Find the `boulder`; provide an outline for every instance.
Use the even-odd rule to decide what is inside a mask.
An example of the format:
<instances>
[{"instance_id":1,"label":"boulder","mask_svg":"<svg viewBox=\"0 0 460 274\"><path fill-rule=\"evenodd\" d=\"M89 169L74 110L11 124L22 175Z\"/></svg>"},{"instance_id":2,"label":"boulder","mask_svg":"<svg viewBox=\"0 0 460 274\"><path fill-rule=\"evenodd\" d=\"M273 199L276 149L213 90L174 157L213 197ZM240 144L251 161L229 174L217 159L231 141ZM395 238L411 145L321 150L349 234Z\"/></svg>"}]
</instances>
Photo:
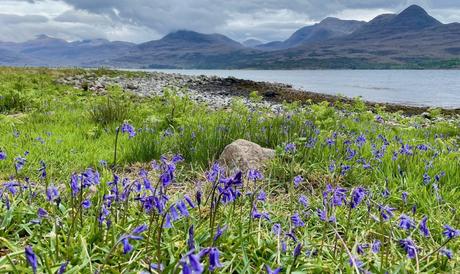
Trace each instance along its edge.
<instances>
[{"instance_id":1,"label":"boulder","mask_svg":"<svg viewBox=\"0 0 460 274\"><path fill-rule=\"evenodd\" d=\"M238 169L246 172L250 169L254 169L261 170L264 166L267 160L273 159L275 156L275 151L271 149L264 148L257 144L243 139L239 139L226 146L219 158L219 162L224 168L225 166L230 173Z\"/></svg>"}]
</instances>

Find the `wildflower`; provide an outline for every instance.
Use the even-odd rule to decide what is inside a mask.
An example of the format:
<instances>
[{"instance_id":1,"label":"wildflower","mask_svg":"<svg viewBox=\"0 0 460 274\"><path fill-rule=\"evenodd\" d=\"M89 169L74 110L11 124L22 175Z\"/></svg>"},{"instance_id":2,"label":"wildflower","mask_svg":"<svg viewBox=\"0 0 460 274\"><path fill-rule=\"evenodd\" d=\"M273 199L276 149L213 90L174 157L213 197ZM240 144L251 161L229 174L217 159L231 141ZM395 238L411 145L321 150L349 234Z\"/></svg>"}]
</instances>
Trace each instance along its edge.
<instances>
[{"instance_id":1,"label":"wildflower","mask_svg":"<svg viewBox=\"0 0 460 274\"><path fill-rule=\"evenodd\" d=\"M366 139L365 135L362 134L358 136L356 140L357 145L360 147L361 147L366 143Z\"/></svg>"},{"instance_id":2,"label":"wildflower","mask_svg":"<svg viewBox=\"0 0 460 274\"><path fill-rule=\"evenodd\" d=\"M302 244L300 243L298 243L295 248L293 252L294 259L295 258L297 258L301 253L302 248Z\"/></svg>"},{"instance_id":3,"label":"wildflower","mask_svg":"<svg viewBox=\"0 0 460 274\"><path fill-rule=\"evenodd\" d=\"M38 170L40 174L40 178L43 179L45 179L47 175L46 169L46 165L44 161L42 160L40 160L40 166L41 166Z\"/></svg>"},{"instance_id":4,"label":"wildflower","mask_svg":"<svg viewBox=\"0 0 460 274\"><path fill-rule=\"evenodd\" d=\"M372 245L371 249L374 254L375 254L379 253L381 245L381 242L379 240L375 240L372 244Z\"/></svg>"},{"instance_id":5,"label":"wildflower","mask_svg":"<svg viewBox=\"0 0 460 274\"><path fill-rule=\"evenodd\" d=\"M399 219L400 220L399 225L399 226L401 229L410 230L410 229L415 227L414 221L408 216L404 214L401 214Z\"/></svg>"},{"instance_id":6,"label":"wildflower","mask_svg":"<svg viewBox=\"0 0 460 274\"><path fill-rule=\"evenodd\" d=\"M59 197L59 192L57 188L53 185L51 185L47 188L46 192L46 196L48 201L53 201Z\"/></svg>"},{"instance_id":7,"label":"wildflower","mask_svg":"<svg viewBox=\"0 0 460 274\"><path fill-rule=\"evenodd\" d=\"M15 168L18 173L24 166L26 162L26 159L22 157L18 157L16 158L15 159Z\"/></svg>"},{"instance_id":8,"label":"wildflower","mask_svg":"<svg viewBox=\"0 0 460 274\"><path fill-rule=\"evenodd\" d=\"M201 273L205 270L203 266L200 262L200 256L195 254L194 255L194 250L192 250L187 253L185 257L180 260L180 264L182 265L182 273L191 273L189 274L196 273Z\"/></svg>"},{"instance_id":9,"label":"wildflower","mask_svg":"<svg viewBox=\"0 0 460 274\"><path fill-rule=\"evenodd\" d=\"M362 187L356 187L352 192L351 196L351 200L350 207L352 208L356 208L362 201L365 197L366 193L366 190Z\"/></svg>"},{"instance_id":10,"label":"wildflower","mask_svg":"<svg viewBox=\"0 0 460 274\"><path fill-rule=\"evenodd\" d=\"M75 174L72 174L70 182L70 186L73 198L74 198L79 191L79 187L78 180L79 180L78 175L74 173Z\"/></svg>"},{"instance_id":11,"label":"wildflower","mask_svg":"<svg viewBox=\"0 0 460 274\"><path fill-rule=\"evenodd\" d=\"M405 205L407 202L408 193L406 192L402 192L401 196L402 200L404 203Z\"/></svg>"},{"instance_id":12,"label":"wildflower","mask_svg":"<svg viewBox=\"0 0 460 274\"><path fill-rule=\"evenodd\" d=\"M365 253L365 249L369 248L369 244L358 244L357 247L357 253L361 255Z\"/></svg>"},{"instance_id":13,"label":"wildflower","mask_svg":"<svg viewBox=\"0 0 460 274\"><path fill-rule=\"evenodd\" d=\"M429 237L430 233L430 232L427 226L427 221L428 217L426 216L424 216L424 217L421 221L419 225L419 229L421 234L425 237Z\"/></svg>"},{"instance_id":14,"label":"wildflower","mask_svg":"<svg viewBox=\"0 0 460 274\"><path fill-rule=\"evenodd\" d=\"M349 263L351 267L356 267L360 269L364 266L364 263L355 257L351 257L349 260Z\"/></svg>"},{"instance_id":15,"label":"wildflower","mask_svg":"<svg viewBox=\"0 0 460 274\"><path fill-rule=\"evenodd\" d=\"M183 216L186 217L190 216L190 215L185 204L182 200L181 200L176 203L176 207Z\"/></svg>"},{"instance_id":16,"label":"wildflower","mask_svg":"<svg viewBox=\"0 0 460 274\"><path fill-rule=\"evenodd\" d=\"M423 176L423 181L425 185L429 184L431 181L431 177L426 173L424 173Z\"/></svg>"},{"instance_id":17,"label":"wildflower","mask_svg":"<svg viewBox=\"0 0 460 274\"><path fill-rule=\"evenodd\" d=\"M265 201L266 199L266 195L265 191L261 190L258 195L257 198L258 201Z\"/></svg>"},{"instance_id":18,"label":"wildflower","mask_svg":"<svg viewBox=\"0 0 460 274\"><path fill-rule=\"evenodd\" d=\"M223 266L220 262L219 258L220 254L219 250L215 247L212 247L209 252L209 269L211 272L218 268L222 267Z\"/></svg>"},{"instance_id":19,"label":"wildflower","mask_svg":"<svg viewBox=\"0 0 460 274\"><path fill-rule=\"evenodd\" d=\"M305 224L302 220L298 213L295 213L295 214L291 216L291 220L295 228L296 227L303 227Z\"/></svg>"},{"instance_id":20,"label":"wildflower","mask_svg":"<svg viewBox=\"0 0 460 274\"><path fill-rule=\"evenodd\" d=\"M202 197L202 192L198 190L195 195L195 198L198 205L199 206L201 205Z\"/></svg>"},{"instance_id":21,"label":"wildflower","mask_svg":"<svg viewBox=\"0 0 460 274\"><path fill-rule=\"evenodd\" d=\"M216 235L215 235L213 240L216 241L218 240L227 229L227 225L225 225L222 227L219 226L221 225L218 225Z\"/></svg>"},{"instance_id":22,"label":"wildflower","mask_svg":"<svg viewBox=\"0 0 460 274\"><path fill-rule=\"evenodd\" d=\"M460 236L460 230L457 230L448 225L444 225L443 227L444 227L443 235L447 237L448 239L452 239Z\"/></svg>"},{"instance_id":23,"label":"wildflower","mask_svg":"<svg viewBox=\"0 0 460 274\"><path fill-rule=\"evenodd\" d=\"M37 214L39 218L46 218L48 216L48 212L44 209L43 208L39 208Z\"/></svg>"},{"instance_id":24,"label":"wildflower","mask_svg":"<svg viewBox=\"0 0 460 274\"><path fill-rule=\"evenodd\" d=\"M62 263L56 273L57 274L64 274L67 268L69 261L65 261L67 262Z\"/></svg>"},{"instance_id":25,"label":"wildflower","mask_svg":"<svg viewBox=\"0 0 460 274\"><path fill-rule=\"evenodd\" d=\"M279 223L275 223L272 227L272 232L277 236L278 236L281 234L282 228L281 230L281 225Z\"/></svg>"},{"instance_id":26,"label":"wildflower","mask_svg":"<svg viewBox=\"0 0 460 274\"><path fill-rule=\"evenodd\" d=\"M452 250L450 250L446 248L442 248L440 251L440 254L446 257L450 260L452 259L453 255L453 254Z\"/></svg>"},{"instance_id":27,"label":"wildflower","mask_svg":"<svg viewBox=\"0 0 460 274\"><path fill-rule=\"evenodd\" d=\"M340 206L346 203L346 199L347 189L341 187L337 187L333 190L332 201L332 205L335 206Z\"/></svg>"},{"instance_id":28,"label":"wildflower","mask_svg":"<svg viewBox=\"0 0 460 274\"><path fill-rule=\"evenodd\" d=\"M295 234L295 232L296 231L292 230L291 231L286 233L285 235L289 238L295 243L299 241L298 240Z\"/></svg>"},{"instance_id":29,"label":"wildflower","mask_svg":"<svg viewBox=\"0 0 460 274\"><path fill-rule=\"evenodd\" d=\"M270 217L268 213L264 212L261 213L259 212L258 211L255 205L254 204L252 211L252 217L255 219L264 218L262 219L270 220Z\"/></svg>"},{"instance_id":30,"label":"wildflower","mask_svg":"<svg viewBox=\"0 0 460 274\"><path fill-rule=\"evenodd\" d=\"M191 208L195 208L195 205L192 200L188 195L184 195L184 198Z\"/></svg>"},{"instance_id":31,"label":"wildflower","mask_svg":"<svg viewBox=\"0 0 460 274\"><path fill-rule=\"evenodd\" d=\"M335 164L333 161L328 167L329 172L332 173L335 171Z\"/></svg>"},{"instance_id":32,"label":"wildflower","mask_svg":"<svg viewBox=\"0 0 460 274\"><path fill-rule=\"evenodd\" d=\"M351 166L347 165L342 165L341 168L341 175L344 176L351 168Z\"/></svg>"},{"instance_id":33,"label":"wildflower","mask_svg":"<svg viewBox=\"0 0 460 274\"><path fill-rule=\"evenodd\" d=\"M299 198L299 203L301 203L306 209L308 206L308 199L305 195L301 195Z\"/></svg>"},{"instance_id":34,"label":"wildflower","mask_svg":"<svg viewBox=\"0 0 460 274\"><path fill-rule=\"evenodd\" d=\"M122 125L121 130L122 133L128 133L130 139L131 138L132 138L137 135L136 134L135 130L133 126L126 122L125 121Z\"/></svg>"},{"instance_id":35,"label":"wildflower","mask_svg":"<svg viewBox=\"0 0 460 274\"><path fill-rule=\"evenodd\" d=\"M188 232L188 238L187 243L189 251L190 250L194 250L195 248L194 236L195 234L194 230L194 226L193 224L189 227Z\"/></svg>"},{"instance_id":36,"label":"wildflower","mask_svg":"<svg viewBox=\"0 0 460 274\"><path fill-rule=\"evenodd\" d=\"M140 234L148 229L148 226L145 224L143 224L133 229L132 234L138 235L139 234Z\"/></svg>"},{"instance_id":37,"label":"wildflower","mask_svg":"<svg viewBox=\"0 0 460 274\"><path fill-rule=\"evenodd\" d=\"M7 154L5 152L1 151L0 152L0 160L5 160L7 158Z\"/></svg>"},{"instance_id":38,"label":"wildflower","mask_svg":"<svg viewBox=\"0 0 460 274\"><path fill-rule=\"evenodd\" d=\"M408 257L411 259L415 258L417 254L417 247L416 247L414 242L409 238L407 238L405 239L399 240L399 242L400 246L404 249Z\"/></svg>"},{"instance_id":39,"label":"wildflower","mask_svg":"<svg viewBox=\"0 0 460 274\"><path fill-rule=\"evenodd\" d=\"M388 206L379 206L381 216L384 221L388 221L390 219L394 216L393 212L395 209Z\"/></svg>"},{"instance_id":40,"label":"wildflower","mask_svg":"<svg viewBox=\"0 0 460 274\"><path fill-rule=\"evenodd\" d=\"M82 207L86 209L90 208L91 204L91 201L86 199L87 200L82 201L81 206L82 204Z\"/></svg>"},{"instance_id":41,"label":"wildflower","mask_svg":"<svg viewBox=\"0 0 460 274\"><path fill-rule=\"evenodd\" d=\"M263 176L258 170L252 169L248 171L248 179L254 181L258 180L262 180L263 178Z\"/></svg>"},{"instance_id":42,"label":"wildflower","mask_svg":"<svg viewBox=\"0 0 460 274\"><path fill-rule=\"evenodd\" d=\"M37 268L38 264L37 262L37 258L35 254L30 246L26 246L25 249L25 255L28 263L31 267L33 271L34 274L37 273Z\"/></svg>"},{"instance_id":43,"label":"wildflower","mask_svg":"<svg viewBox=\"0 0 460 274\"><path fill-rule=\"evenodd\" d=\"M299 176L294 177L293 182L294 182L294 186L297 188L299 185L299 184L303 182L304 180L302 176L298 175Z\"/></svg>"},{"instance_id":44,"label":"wildflower","mask_svg":"<svg viewBox=\"0 0 460 274\"><path fill-rule=\"evenodd\" d=\"M296 145L293 143L290 143L286 144L286 145L284 149L286 153L295 153L296 151Z\"/></svg>"},{"instance_id":45,"label":"wildflower","mask_svg":"<svg viewBox=\"0 0 460 274\"><path fill-rule=\"evenodd\" d=\"M282 267L277 268L273 270L269 267L271 266L265 265L266 273L269 274L279 274L281 272L282 268Z\"/></svg>"}]
</instances>

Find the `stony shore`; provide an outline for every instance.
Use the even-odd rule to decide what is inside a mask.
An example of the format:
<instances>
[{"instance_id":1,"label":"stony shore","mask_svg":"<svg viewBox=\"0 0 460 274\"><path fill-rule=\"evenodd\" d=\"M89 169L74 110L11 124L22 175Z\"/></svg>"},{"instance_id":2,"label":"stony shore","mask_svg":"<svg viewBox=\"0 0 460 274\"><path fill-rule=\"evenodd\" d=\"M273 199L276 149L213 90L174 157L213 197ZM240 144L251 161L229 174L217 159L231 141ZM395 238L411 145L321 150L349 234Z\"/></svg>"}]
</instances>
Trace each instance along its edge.
<instances>
[{"instance_id":1,"label":"stony shore","mask_svg":"<svg viewBox=\"0 0 460 274\"><path fill-rule=\"evenodd\" d=\"M89 71L84 73L65 77L58 80L60 83L98 92L103 91L108 87L112 85L118 85L139 95L144 96L159 95L163 94L165 88L171 87L176 89L179 95L187 94L192 100L208 104L211 108L220 108L229 106L235 96L241 97L246 105L252 108L261 107L268 107L274 109L278 109L283 101L290 102L298 101L303 102L310 101L316 103L323 101L348 103L352 102L352 99L295 89L290 85L277 83L263 82L258 82L230 77L224 78L213 76L195 76L157 72L151 72L147 73L141 72L128 76L123 72L111 76L105 75L100 76L93 72ZM429 109L426 107L418 107L401 105L366 102L369 107L385 106L386 110L391 112L400 111L406 114L420 114L424 113ZM258 103L249 100L249 94L255 90L264 100ZM460 109L443 109L444 114L460 114Z\"/></svg>"}]
</instances>

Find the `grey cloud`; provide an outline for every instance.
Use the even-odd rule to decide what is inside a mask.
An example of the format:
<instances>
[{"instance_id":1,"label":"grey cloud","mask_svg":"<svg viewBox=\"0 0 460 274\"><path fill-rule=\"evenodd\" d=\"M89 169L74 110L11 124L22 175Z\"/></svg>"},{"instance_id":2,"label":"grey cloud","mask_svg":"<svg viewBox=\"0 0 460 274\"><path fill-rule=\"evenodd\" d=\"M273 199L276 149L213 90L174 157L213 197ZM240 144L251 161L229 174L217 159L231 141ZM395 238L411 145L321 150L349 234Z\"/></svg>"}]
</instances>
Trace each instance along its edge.
<instances>
[{"instance_id":1,"label":"grey cloud","mask_svg":"<svg viewBox=\"0 0 460 274\"><path fill-rule=\"evenodd\" d=\"M13 24L17 24L38 23L44 23L48 22L49 19L47 17L39 15L24 15L4 14L0 14L0 24L4 24L6 25Z\"/></svg>"}]
</instances>

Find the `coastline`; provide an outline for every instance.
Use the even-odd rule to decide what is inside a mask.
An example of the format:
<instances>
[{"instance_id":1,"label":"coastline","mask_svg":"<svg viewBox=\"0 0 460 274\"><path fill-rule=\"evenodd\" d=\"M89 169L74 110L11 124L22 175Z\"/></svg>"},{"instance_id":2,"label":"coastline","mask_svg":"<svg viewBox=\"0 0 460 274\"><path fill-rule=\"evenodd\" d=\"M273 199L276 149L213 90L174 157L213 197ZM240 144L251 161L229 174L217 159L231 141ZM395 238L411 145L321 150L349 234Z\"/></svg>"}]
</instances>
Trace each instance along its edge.
<instances>
[{"instance_id":1,"label":"coastline","mask_svg":"<svg viewBox=\"0 0 460 274\"><path fill-rule=\"evenodd\" d=\"M245 103L250 104L249 95L255 90L262 98L266 105L278 105L284 102L319 103L323 101L329 101L332 105L353 103L356 99L346 97L302 90L287 84L242 79L231 77L207 76L203 75L195 76L177 73L152 72L118 69L90 69L73 75L60 78L58 82L81 88L85 88L97 91L102 90L111 85L118 85L125 89L144 96L162 93L165 87L176 87L190 92L193 100L210 102L217 107L228 104L234 96L245 98ZM368 101L363 101L365 105L372 109L384 107L386 111L393 112L400 111L407 115L414 115L426 113L431 108L424 106L414 106L391 103L380 103ZM439 108L444 115L455 115L460 114L460 108L449 109L445 108Z\"/></svg>"}]
</instances>

